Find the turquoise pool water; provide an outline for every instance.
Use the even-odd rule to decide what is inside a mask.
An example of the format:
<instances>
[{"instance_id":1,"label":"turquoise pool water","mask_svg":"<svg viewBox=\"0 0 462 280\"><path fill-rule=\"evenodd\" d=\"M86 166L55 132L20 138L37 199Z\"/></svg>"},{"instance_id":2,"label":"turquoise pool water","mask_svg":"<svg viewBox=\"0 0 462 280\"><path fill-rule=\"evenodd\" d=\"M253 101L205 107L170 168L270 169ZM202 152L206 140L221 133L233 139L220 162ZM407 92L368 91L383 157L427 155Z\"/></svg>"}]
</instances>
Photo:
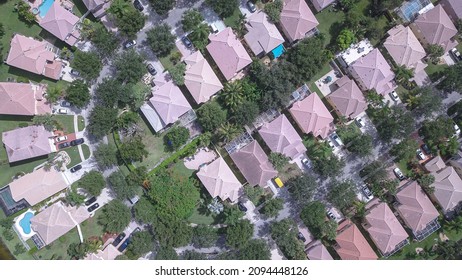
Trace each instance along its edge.
<instances>
[{"instance_id":1,"label":"turquoise pool water","mask_svg":"<svg viewBox=\"0 0 462 280\"><path fill-rule=\"evenodd\" d=\"M24 216L19 222L19 224L23 230L24 234L30 234L31 232L31 226L30 221L34 214L30 212L27 212Z\"/></svg>"},{"instance_id":2,"label":"turquoise pool water","mask_svg":"<svg viewBox=\"0 0 462 280\"><path fill-rule=\"evenodd\" d=\"M40 17L43 18L44 18L47 13L51 7L54 2L54 0L43 0L43 1L38 8L40 13Z\"/></svg>"}]
</instances>

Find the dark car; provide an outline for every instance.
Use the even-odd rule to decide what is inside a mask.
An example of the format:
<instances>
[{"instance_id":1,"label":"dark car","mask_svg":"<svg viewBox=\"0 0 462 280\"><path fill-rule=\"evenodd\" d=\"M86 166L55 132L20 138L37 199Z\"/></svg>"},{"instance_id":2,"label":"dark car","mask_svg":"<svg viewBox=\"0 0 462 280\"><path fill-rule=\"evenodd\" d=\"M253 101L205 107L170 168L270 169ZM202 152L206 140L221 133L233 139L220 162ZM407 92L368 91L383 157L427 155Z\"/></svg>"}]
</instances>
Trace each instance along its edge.
<instances>
[{"instance_id":1,"label":"dark car","mask_svg":"<svg viewBox=\"0 0 462 280\"><path fill-rule=\"evenodd\" d=\"M71 103L67 101L63 100L65 101L62 101L60 105L63 107L70 107L71 105Z\"/></svg>"},{"instance_id":2,"label":"dark car","mask_svg":"<svg viewBox=\"0 0 462 280\"><path fill-rule=\"evenodd\" d=\"M70 71L70 75L71 74L78 77L80 76L80 72L74 69L71 69Z\"/></svg>"},{"instance_id":3,"label":"dark car","mask_svg":"<svg viewBox=\"0 0 462 280\"><path fill-rule=\"evenodd\" d=\"M158 73L157 72L153 65L151 64L147 64L147 69L150 74L154 76Z\"/></svg>"},{"instance_id":4,"label":"dark car","mask_svg":"<svg viewBox=\"0 0 462 280\"><path fill-rule=\"evenodd\" d=\"M134 6L138 11L142 12L144 9L144 8L139 0L135 0L133 4L134 4Z\"/></svg>"},{"instance_id":5,"label":"dark car","mask_svg":"<svg viewBox=\"0 0 462 280\"><path fill-rule=\"evenodd\" d=\"M122 232L122 233L119 234L113 242L112 245L116 247L120 244L121 241L125 238L126 234Z\"/></svg>"},{"instance_id":6,"label":"dark car","mask_svg":"<svg viewBox=\"0 0 462 280\"><path fill-rule=\"evenodd\" d=\"M306 242L306 239L301 232L298 232L297 237L297 238L303 242Z\"/></svg>"},{"instance_id":7,"label":"dark car","mask_svg":"<svg viewBox=\"0 0 462 280\"><path fill-rule=\"evenodd\" d=\"M63 142L65 143L60 143L58 146L59 149L63 149L69 147L70 147L70 143L68 142Z\"/></svg>"},{"instance_id":8,"label":"dark car","mask_svg":"<svg viewBox=\"0 0 462 280\"><path fill-rule=\"evenodd\" d=\"M98 207L99 209L99 205L100 204L96 203L94 204L86 210L88 210L88 212L91 212L97 209Z\"/></svg>"},{"instance_id":9,"label":"dark car","mask_svg":"<svg viewBox=\"0 0 462 280\"><path fill-rule=\"evenodd\" d=\"M248 1L247 3L247 7L251 13L254 13L256 11L256 7L254 3L252 1Z\"/></svg>"},{"instance_id":10,"label":"dark car","mask_svg":"<svg viewBox=\"0 0 462 280\"><path fill-rule=\"evenodd\" d=\"M125 42L124 43L123 45L125 49L128 49L134 47L136 45L136 41L134 40L129 40Z\"/></svg>"},{"instance_id":11,"label":"dark car","mask_svg":"<svg viewBox=\"0 0 462 280\"><path fill-rule=\"evenodd\" d=\"M238 202L237 207L238 205L239 210L245 212L248 210L242 202Z\"/></svg>"},{"instance_id":12,"label":"dark car","mask_svg":"<svg viewBox=\"0 0 462 280\"><path fill-rule=\"evenodd\" d=\"M96 203L96 197L91 197L91 198L86 201L85 200L85 205L88 206L94 203L95 201Z\"/></svg>"},{"instance_id":13,"label":"dark car","mask_svg":"<svg viewBox=\"0 0 462 280\"><path fill-rule=\"evenodd\" d=\"M77 165L71 168L70 171L72 173L74 173L83 168L82 167L79 163L79 165Z\"/></svg>"},{"instance_id":14,"label":"dark car","mask_svg":"<svg viewBox=\"0 0 462 280\"><path fill-rule=\"evenodd\" d=\"M84 143L84 138L81 138L77 139L70 141L70 145L72 146L76 146Z\"/></svg>"},{"instance_id":15,"label":"dark car","mask_svg":"<svg viewBox=\"0 0 462 280\"><path fill-rule=\"evenodd\" d=\"M422 151L426 152L425 153L425 154L430 155L431 153L431 151L429 147L425 144L424 144L420 146Z\"/></svg>"},{"instance_id":16,"label":"dark car","mask_svg":"<svg viewBox=\"0 0 462 280\"><path fill-rule=\"evenodd\" d=\"M183 36L182 39L182 41L187 48L191 48L192 47L192 43L187 36Z\"/></svg>"},{"instance_id":17,"label":"dark car","mask_svg":"<svg viewBox=\"0 0 462 280\"><path fill-rule=\"evenodd\" d=\"M130 242L130 237L126 239L119 248L118 247L119 252L123 252L128 246Z\"/></svg>"}]
</instances>

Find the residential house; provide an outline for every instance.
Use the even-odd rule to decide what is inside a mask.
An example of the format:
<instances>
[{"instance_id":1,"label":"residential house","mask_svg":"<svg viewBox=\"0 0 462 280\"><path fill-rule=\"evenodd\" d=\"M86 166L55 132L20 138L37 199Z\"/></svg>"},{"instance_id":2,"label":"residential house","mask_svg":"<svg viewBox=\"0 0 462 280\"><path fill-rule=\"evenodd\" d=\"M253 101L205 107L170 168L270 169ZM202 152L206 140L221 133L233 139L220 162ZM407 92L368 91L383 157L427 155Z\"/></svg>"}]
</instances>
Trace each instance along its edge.
<instances>
[{"instance_id":1,"label":"residential house","mask_svg":"<svg viewBox=\"0 0 462 280\"><path fill-rule=\"evenodd\" d=\"M301 138L287 118L284 114L282 114L274 120L268 123L266 123L260 128L259 133L260 135L272 152L280 153L292 159L295 159L302 155L306 152L306 148L303 144Z\"/></svg>"},{"instance_id":2,"label":"residential house","mask_svg":"<svg viewBox=\"0 0 462 280\"><path fill-rule=\"evenodd\" d=\"M252 62L250 57L245 49L230 27L228 27L218 33L209 35L210 42L206 47L209 53L217 65L226 80L229 80L236 76L238 73Z\"/></svg>"},{"instance_id":3,"label":"residential house","mask_svg":"<svg viewBox=\"0 0 462 280\"><path fill-rule=\"evenodd\" d=\"M318 240L315 241L307 245L307 248L306 253L309 260L333 260L332 256L331 255L323 244Z\"/></svg>"},{"instance_id":4,"label":"residential house","mask_svg":"<svg viewBox=\"0 0 462 280\"><path fill-rule=\"evenodd\" d=\"M436 172L446 167L446 165L441 156L436 156L430 160L425 164L425 168L430 172Z\"/></svg>"},{"instance_id":5,"label":"residential house","mask_svg":"<svg viewBox=\"0 0 462 280\"><path fill-rule=\"evenodd\" d=\"M368 232L371 238L384 257L388 257L399 251L405 246L409 244L408 234L406 232L387 204L375 198L366 205L366 213L363 226Z\"/></svg>"},{"instance_id":6,"label":"residential house","mask_svg":"<svg viewBox=\"0 0 462 280\"><path fill-rule=\"evenodd\" d=\"M9 53L6 62L9 65L36 74L41 75L56 80L60 79L63 64L57 57L53 51L53 46L45 41L38 41L32 38L17 34L15 34L12 39Z\"/></svg>"},{"instance_id":7,"label":"residential house","mask_svg":"<svg viewBox=\"0 0 462 280\"><path fill-rule=\"evenodd\" d=\"M96 252L92 252L85 257L84 260L115 260L117 256L122 255L122 254L115 246L110 243L101 250L99 250Z\"/></svg>"},{"instance_id":8,"label":"residential house","mask_svg":"<svg viewBox=\"0 0 462 280\"><path fill-rule=\"evenodd\" d=\"M48 102L44 96L47 89L47 85L43 84L22 83L0 82L0 115L13 115L32 116L42 114L51 113L51 103Z\"/></svg>"},{"instance_id":9,"label":"residential house","mask_svg":"<svg viewBox=\"0 0 462 280\"><path fill-rule=\"evenodd\" d=\"M219 157L212 162L201 167L198 171L197 176L212 197L212 198L219 197L223 201L228 199L232 202L236 202L241 194L242 190L242 185L231 170L230 168L222 157Z\"/></svg>"},{"instance_id":10,"label":"residential house","mask_svg":"<svg viewBox=\"0 0 462 280\"><path fill-rule=\"evenodd\" d=\"M395 208L403 219L407 227L412 230L412 232L416 240L420 242L440 228L440 225L438 221L439 213L425 193L415 180L410 183L411 184L406 185L397 192L395 196L397 201L395 205Z\"/></svg>"},{"instance_id":11,"label":"residential house","mask_svg":"<svg viewBox=\"0 0 462 280\"><path fill-rule=\"evenodd\" d=\"M459 150L456 155L455 155L449 160L448 164L453 167L460 177L462 178L462 151Z\"/></svg>"},{"instance_id":12,"label":"residential house","mask_svg":"<svg viewBox=\"0 0 462 280\"><path fill-rule=\"evenodd\" d=\"M367 109L367 103L365 99L363 94L359 88L356 83L347 76L343 76L343 77L336 81L335 84L338 88L331 93L327 98L328 100L335 109L340 116L343 116L349 119L353 119L363 112Z\"/></svg>"},{"instance_id":13,"label":"residential house","mask_svg":"<svg viewBox=\"0 0 462 280\"><path fill-rule=\"evenodd\" d=\"M389 36L383 44L386 49L397 65L406 67L406 68L414 70L414 73L418 73L425 70L424 69L427 65L421 61L427 55L423 47L417 38L409 27L404 27L403 25L399 25L388 31Z\"/></svg>"},{"instance_id":14,"label":"residential house","mask_svg":"<svg viewBox=\"0 0 462 280\"><path fill-rule=\"evenodd\" d=\"M437 5L436 7L423 14L419 15L416 19L410 26L416 36L422 43L426 47L429 45L434 44L442 46L445 52L447 52L458 44L455 40L451 39L457 34L457 29L441 5Z\"/></svg>"},{"instance_id":15,"label":"residential house","mask_svg":"<svg viewBox=\"0 0 462 280\"><path fill-rule=\"evenodd\" d=\"M27 126L29 127L18 128L10 131L2 132L2 140L10 163L24 160L47 155L53 151L53 133L45 129L44 126Z\"/></svg>"},{"instance_id":16,"label":"residential house","mask_svg":"<svg viewBox=\"0 0 462 280\"><path fill-rule=\"evenodd\" d=\"M334 248L342 260L376 260L377 256L376 254L360 231L356 225L349 220L345 220L339 224L337 232L336 243L334 246Z\"/></svg>"},{"instance_id":17,"label":"residential house","mask_svg":"<svg viewBox=\"0 0 462 280\"><path fill-rule=\"evenodd\" d=\"M444 213L446 217L450 219L462 209L462 180L452 166L448 166L443 169L436 172L434 171L430 173L435 177L435 182L431 185L434 189L432 196L437 201Z\"/></svg>"},{"instance_id":18,"label":"residential house","mask_svg":"<svg viewBox=\"0 0 462 280\"><path fill-rule=\"evenodd\" d=\"M305 1L306 0L283 0L283 8L280 15L280 24L284 33L288 40L292 43L296 41L304 38L307 36L314 35L317 30L316 28L319 24L319 23Z\"/></svg>"},{"instance_id":19,"label":"residential house","mask_svg":"<svg viewBox=\"0 0 462 280\"><path fill-rule=\"evenodd\" d=\"M275 25L268 20L268 16L262 11L258 11L250 16L247 20L246 27L248 33L243 37L251 49L255 56L261 56L265 55L283 43L285 42L282 36Z\"/></svg>"},{"instance_id":20,"label":"residential house","mask_svg":"<svg viewBox=\"0 0 462 280\"><path fill-rule=\"evenodd\" d=\"M223 86L209 64L200 51L197 51L185 58L184 61L186 64L185 79L184 83L187 88L191 94L197 104L203 103L208 101L214 95L223 88Z\"/></svg>"},{"instance_id":21,"label":"residential house","mask_svg":"<svg viewBox=\"0 0 462 280\"><path fill-rule=\"evenodd\" d=\"M246 146L235 152L230 155L235 164L251 186L255 186L258 185L262 187L267 186L267 182L271 179L277 176L277 172L269 161L268 157L260 146L257 141L254 140Z\"/></svg>"},{"instance_id":22,"label":"residential house","mask_svg":"<svg viewBox=\"0 0 462 280\"><path fill-rule=\"evenodd\" d=\"M338 0L311 0L312 4L316 10L318 12L319 12L326 8L330 5L337 1Z\"/></svg>"},{"instance_id":23,"label":"residential house","mask_svg":"<svg viewBox=\"0 0 462 280\"><path fill-rule=\"evenodd\" d=\"M326 138L334 129L333 118L329 111L324 104L317 94L313 93L309 95L309 96L302 100L295 102L289 111L301 130L307 134L312 133L316 137Z\"/></svg>"},{"instance_id":24,"label":"residential house","mask_svg":"<svg viewBox=\"0 0 462 280\"><path fill-rule=\"evenodd\" d=\"M65 42L71 46L74 46L80 38L80 32L78 28L79 18L71 12L62 6L59 1L55 1L49 10L44 17L39 20L39 25L46 30L55 36L59 39Z\"/></svg>"},{"instance_id":25,"label":"residential house","mask_svg":"<svg viewBox=\"0 0 462 280\"><path fill-rule=\"evenodd\" d=\"M355 44L350 45L349 49L344 50L337 55L338 60L342 66L346 68L354 62L360 58L365 56L375 49L374 48L373 46L367 38Z\"/></svg>"},{"instance_id":26,"label":"residential house","mask_svg":"<svg viewBox=\"0 0 462 280\"><path fill-rule=\"evenodd\" d=\"M110 6L112 1L110 0L82 0L84 4L91 13L92 13L94 17L98 19L106 15L107 10Z\"/></svg>"},{"instance_id":27,"label":"residential house","mask_svg":"<svg viewBox=\"0 0 462 280\"><path fill-rule=\"evenodd\" d=\"M398 87L394 81L395 75L390 66L385 59L379 49L376 48L365 56L361 57L349 66L350 73L363 91L366 91L374 89L379 94L386 95Z\"/></svg>"},{"instance_id":28,"label":"residential house","mask_svg":"<svg viewBox=\"0 0 462 280\"><path fill-rule=\"evenodd\" d=\"M448 15L452 20L456 25L458 19L462 19L462 1L458 0L442 0L440 3Z\"/></svg>"}]
</instances>

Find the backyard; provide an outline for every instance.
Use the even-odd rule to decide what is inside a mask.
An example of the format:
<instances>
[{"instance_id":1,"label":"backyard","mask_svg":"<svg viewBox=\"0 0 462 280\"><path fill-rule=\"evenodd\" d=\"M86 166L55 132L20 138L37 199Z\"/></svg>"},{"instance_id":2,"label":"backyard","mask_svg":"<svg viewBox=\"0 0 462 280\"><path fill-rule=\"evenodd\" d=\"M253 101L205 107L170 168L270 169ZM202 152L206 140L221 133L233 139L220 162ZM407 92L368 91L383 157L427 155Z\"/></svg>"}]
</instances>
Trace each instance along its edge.
<instances>
[{"instance_id":1,"label":"backyard","mask_svg":"<svg viewBox=\"0 0 462 280\"><path fill-rule=\"evenodd\" d=\"M12 254L13 254L15 246L22 243L16 233L13 232L13 239L11 240L7 240L2 236L0 238L1 238L1 242L7 247ZM27 252L15 255L15 257L20 260L30 260L35 259ZM4 212L0 210L0 220L2 220L6 218ZM2 235L4 231L6 229L0 225L0 235ZM23 211L16 213L16 216L22 213L23 213Z\"/></svg>"}]
</instances>

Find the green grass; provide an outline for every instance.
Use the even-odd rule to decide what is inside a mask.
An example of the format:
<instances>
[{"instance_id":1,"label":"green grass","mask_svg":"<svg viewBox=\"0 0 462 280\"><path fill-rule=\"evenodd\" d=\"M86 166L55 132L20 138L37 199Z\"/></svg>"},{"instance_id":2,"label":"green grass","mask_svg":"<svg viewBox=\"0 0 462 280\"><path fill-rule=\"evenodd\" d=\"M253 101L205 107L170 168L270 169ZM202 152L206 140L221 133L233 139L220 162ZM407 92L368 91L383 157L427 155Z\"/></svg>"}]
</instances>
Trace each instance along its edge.
<instances>
[{"instance_id":1,"label":"green grass","mask_svg":"<svg viewBox=\"0 0 462 280\"><path fill-rule=\"evenodd\" d=\"M82 153L83 151L84 159L87 160L90 156L91 154L89 146L85 144L83 144L82 146L81 144Z\"/></svg>"},{"instance_id":2,"label":"green grass","mask_svg":"<svg viewBox=\"0 0 462 280\"><path fill-rule=\"evenodd\" d=\"M357 137L361 135L361 131L360 130L354 122L346 126L342 126L336 130L338 135L343 141L346 144L350 142Z\"/></svg>"},{"instance_id":3,"label":"green grass","mask_svg":"<svg viewBox=\"0 0 462 280\"><path fill-rule=\"evenodd\" d=\"M100 209L96 210L96 211L94 216L81 223L81 225L80 225L84 239L87 239L91 237L100 237L104 234L104 230L103 226L98 223L98 218L101 214L103 212Z\"/></svg>"},{"instance_id":4,"label":"green grass","mask_svg":"<svg viewBox=\"0 0 462 280\"><path fill-rule=\"evenodd\" d=\"M215 219L214 218L212 215L207 215L201 214L197 208L196 208L193 213L187 220L191 223L197 224L208 225L214 224Z\"/></svg>"},{"instance_id":5,"label":"green grass","mask_svg":"<svg viewBox=\"0 0 462 280\"><path fill-rule=\"evenodd\" d=\"M1 241L8 250L13 254L15 245L18 244L22 244L19 238L16 233L12 232L14 237L13 239L9 241L4 238L3 238L2 234L5 229L1 225L0 227L0 237ZM19 254L14 256L19 260L31 260L35 259L31 255L26 252L26 253ZM1 209L0 212L0 220L6 218L5 214Z\"/></svg>"},{"instance_id":6,"label":"green grass","mask_svg":"<svg viewBox=\"0 0 462 280\"><path fill-rule=\"evenodd\" d=\"M428 63L428 65L425 69L426 72L429 77L432 78L432 74L433 75L437 73L445 70L448 66L449 65L443 64L438 64L436 65L432 63Z\"/></svg>"},{"instance_id":7,"label":"green grass","mask_svg":"<svg viewBox=\"0 0 462 280\"><path fill-rule=\"evenodd\" d=\"M325 41L326 46L331 42L332 38L336 37L335 35L340 33L342 23L346 15L341 11L334 12L330 7L325 9L316 15L316 17L319 23L318 28L321 33L325 35L326 40Z\"/></svg>"},{"instance_id":8,"label":"green grass","mask_svg":"<svg viewBox=\"0 0 462 280\"><path fill-rule=\"evenodd\" d=\"M233 29L237 29L239 28L240 20L240 16L242 15L239 9L236 9L231 16L228 17L223 19L224 22L227 27L231 27Z\"/></svg>"},{"instance_id":9,"label":"green grass","mask_svg":"<svg viewBox=\"0 0 462 280\"><path fill-rule=\"evenodd\" d=\"M178 173L178 175L183 176L181 177L186 177L188 178L192 176L195 170L191 170L185 167L184 163L182 159L179 159L174 165L169 168L171 169Z\"/></svg>"},{"instance_id":10,"label":"green grass","mask_svg":"<svg viewBox=\"0 0 462 280\"><path fill-rule=\"evenodd\" d=\"M85 121L83 117L79 115L78 118L78 131L83 131L85 128Z\"/></svg>"},{"instance_id":11,"label":"green grass","mask_svg":"<svg viewBox=\"0 0 462 280\"><path fill-rule=\"evenodd\" d=\"M159 60L166 70L167 70L171 68L175 66L174 65L171 59L174 53L179 52L175 45L174 49L172 49L169 55L165 57L159 57Z\"/></svg>"},{"instance_id":12,"label":"green grass","mask_svg":"<svg viewBox=\"0 0 462 280\"><path fill-rule=\"evenodd\" d=\"M84 13L88 10L82 0L74 0L72 1L74 4L73 13L80 18Z\"/></svg>"},{"instance_id":13,"label":"green grass","mask_svg":"<svg viewBox=\"0 0 462 280\"><path fill-rule=\"evenodd\" d=\"M72 115L54 115L53 118L61 125L63 130L65 134L68 134L76 132L74 128L74 116Z\"/></svg>"},{"instance_id":14,"label":"green grass","mask_svg":"<svg viewBox=\"0 0 462 280\"><path fill-rule=\"evenodd\" d=\"M402 160L398 162L397 161L397 166L398 166L405 176L409 176L412 175L411 170L408 165L408 162L404 159Z\"/></svg>"},{"instance_id":15,"label":"green grass","mask_svg":"<svg viewBox=\"0 0 462 280\"><path fill-rule=\"evenodd\" d=\"M161 161L161 159L167 157L170 153L165 151L164 149L163 134L156 134L152 132L148 124L142 119L137 123L144 132L144 136L142 138L147 150L149 153L147 157L141 162L134 163L137 166L147 166L148 170L152 169L155 165Z\"/></svg>"},{"instance_id":16,"label":"green grass","mask_svg":"<svg viewBox=\"0 0 462 280\"><path fill-rule=\"evenodd\" d=\"M71 159L71 161L67 168L69 168L76 165L77 164L81 162L81 160L80 155L78 151L78 147L76 146L72 147L71 147L64 150L68 154Z\"/></svg>"},{"instance_id":17,"label":"green grass","mask_svg":"<svg viewBox=\"0 0 462 280\"><path fill-rule=\"evenodd\" d=\"M332 70L331 66L330 65L328 61L311 79L307 82L307 84L312 85L318 80Z\"/></svg>"},{"instance_id":18,"label":"green grass","mask_svg":"<svg viewBox=\"0 0 462 280\"><path fill-rule=\"evenodd\" d=\"M67 253L67 250L70 244L75 243L80 243L80 241L77 229L73 227L73 229L64 235L59 238L49 245L37 251L35 255L39 259L44 260L61 259L65 260L69 260L70 258Z\"/></svg>"}]
</instances>

